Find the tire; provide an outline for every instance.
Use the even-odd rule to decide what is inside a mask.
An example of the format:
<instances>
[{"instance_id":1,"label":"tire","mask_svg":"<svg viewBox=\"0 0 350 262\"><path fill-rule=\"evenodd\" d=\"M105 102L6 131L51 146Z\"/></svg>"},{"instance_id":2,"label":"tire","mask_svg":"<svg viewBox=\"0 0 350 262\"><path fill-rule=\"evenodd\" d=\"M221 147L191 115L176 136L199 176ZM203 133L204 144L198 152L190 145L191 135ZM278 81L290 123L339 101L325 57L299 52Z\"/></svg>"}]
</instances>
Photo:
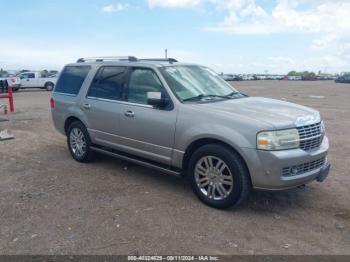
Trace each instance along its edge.
<instances>
[{"instance_id":1,"label":"tire","mask_svg":"<svg viewBox=\"0 0 350 262\"><path fill-rule=\"evenodd\" d=\"M201 147L194 152L190 159L188 167L188 173L192 188L197 197L204 203L209 206L220 209L225 209L236 206L243 202L248 196L251 190L251 184L249 172L242 158L234 151L224 145L216 144L209 144ZM209 168L211 165L212 169Z\"/></svg>"},{"instance_id":2,"label":"tire","mask_svg":"<svg viewBox=\"0 0 350 262\"><path fill-rule=\"evenodd\" d=\"M54 84L50 82L49 82L45 84L44 88L48 91L52 91L54 87Z\"/></svg>"},{"instance_id":3,"label":"tire","mask_svg":"<svg viewBox=\"0 0 350 262\"><path fill-rule=\"evenodd\" d=\"M85 163L93 161L93 160L95 156L95 152L90 149L91 145L92 145L90 137L86 128L83 123L79 122L80 121L76 121L72 123L71 123L68 129L67 134L67 144L71 155L76 161L80 162Z\"/></svg>"}]
</instances>

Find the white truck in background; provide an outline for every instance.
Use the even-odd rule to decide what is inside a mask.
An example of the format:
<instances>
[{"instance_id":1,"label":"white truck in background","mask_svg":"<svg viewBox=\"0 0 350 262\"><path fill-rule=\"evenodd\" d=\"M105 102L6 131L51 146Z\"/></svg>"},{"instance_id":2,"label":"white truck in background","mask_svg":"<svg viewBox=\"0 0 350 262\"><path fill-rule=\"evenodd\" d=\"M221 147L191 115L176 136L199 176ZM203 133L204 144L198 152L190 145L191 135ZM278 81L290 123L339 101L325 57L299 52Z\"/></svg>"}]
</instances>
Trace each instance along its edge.
<instances>
[{"instance_id":1,"label":"white truck in background","mask_svg":"<svg viewBox=\"0 0 350 262\"><path fill-rule=\"evenodd\" d=\"M25 72L18 75L18 76L20 80L20 87L21 89L32 88L38 88L45 89L48 91L52 91L57 81L57 74L53 75L47 76L42 75L41 72L36 72L32 71L34 72Z\"/></svg>"},{"instance_id":2,"label":"white truck in background","mask_svg":"<svg viewBox=\"0 0 350 262\"><path fill-rule=\"evenodd\" d=\"M11 74L7 74L9 75L1 76L0 79L0 89L4 89L4 90L0 90L0 92L5 92L5 81L6 81L8 86L9 84L13 89L13 91L18 91L20 87L21 82L19 77L16 76Z\"/></svg>"}]
</instances>

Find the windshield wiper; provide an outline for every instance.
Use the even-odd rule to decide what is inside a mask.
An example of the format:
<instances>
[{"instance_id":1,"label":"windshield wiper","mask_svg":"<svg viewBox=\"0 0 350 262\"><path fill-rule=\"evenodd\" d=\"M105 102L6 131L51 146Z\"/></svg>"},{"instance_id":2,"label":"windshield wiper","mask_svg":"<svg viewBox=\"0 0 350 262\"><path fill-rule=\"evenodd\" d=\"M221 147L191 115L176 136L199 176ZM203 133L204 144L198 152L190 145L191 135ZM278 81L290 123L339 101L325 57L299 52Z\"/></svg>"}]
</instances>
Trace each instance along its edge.
<instances>
[{"instance_id":1,"label":"windshield wiper","mask_svg":"<svg viewBox=\"0 0 350 262\"><path fill-rule=\"evenodd\" d=\"M242 93L235 91L233 92L232 92L229 94L223 97L234 99L232 98L235 98L248 97L248 96Z\"/></svg>"},{"instance_id":2,"label":"windshield wiper","mask_svg":"<svg viewBox=\"0 0 350 262\"><path fill-rule=\"evenodd\" d=\"M221 98L228 99L231 97L218 95L210 94L206 95L204 94L200 94L200 95L188 98L183 100L184 102L189 101L195 101L200 100L204 98L216 97Z\"/></svg>"},{"instance_id":3,"label":"windshield wiper","mask_svg":"<svg viewBox=\"0 0 350 262\"><path fill-rule=\"evenodd\" d=\"M229 94L224 96L224 97L228 97L229 98L233 96L234 96L242 94L236 91L234 91L230 93Z\"/></svg>"}]
</instances>

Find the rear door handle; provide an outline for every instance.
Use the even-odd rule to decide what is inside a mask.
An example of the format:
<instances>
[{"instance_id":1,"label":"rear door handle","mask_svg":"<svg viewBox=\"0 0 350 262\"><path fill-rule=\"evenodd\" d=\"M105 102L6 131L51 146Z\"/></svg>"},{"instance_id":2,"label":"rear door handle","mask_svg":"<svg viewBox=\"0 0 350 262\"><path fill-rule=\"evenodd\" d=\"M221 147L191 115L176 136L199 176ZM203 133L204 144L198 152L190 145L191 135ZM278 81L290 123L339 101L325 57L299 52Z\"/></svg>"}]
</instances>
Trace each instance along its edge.
<instances>
[{"instance_id":1,"label":"rear door handle","mask_svg":"<svg viewBox=\"0 0 350 262\"><path fill-rule=\"evenodd\" d=\"M124 112L124 115L127 117L133 118L135 115L136 114L132 111L128 110L129 111Z\"/></svg>"},{"instance_id":2,"label":"rear door handle","mask_svg":"<svg viewBox=\"0 0 350 262\"><path fill-rule=\"evenodd\" d=\"M89 104L84 104L83 107L85 109L91 109L91 105Z\"/></svg>"}]
</instances>

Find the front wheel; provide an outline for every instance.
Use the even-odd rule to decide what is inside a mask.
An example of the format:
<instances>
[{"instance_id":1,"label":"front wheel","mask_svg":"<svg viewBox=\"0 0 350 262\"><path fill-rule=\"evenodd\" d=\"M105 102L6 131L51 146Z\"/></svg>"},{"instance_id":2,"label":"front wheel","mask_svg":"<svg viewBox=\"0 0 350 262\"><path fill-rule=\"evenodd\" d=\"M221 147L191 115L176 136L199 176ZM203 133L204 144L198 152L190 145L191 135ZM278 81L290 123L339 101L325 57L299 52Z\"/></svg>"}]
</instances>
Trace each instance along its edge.
<instances>
[{"instance_id":1,"label":"front wheel","mask_svg":"<svg viewBox=\"0 0 350 262\"><path fill-rule=\"evenodd\" d=\"M249 194L251 187L249 173L241 157L236 152L225 146L218 144L210 144L201 147L195 151L190 160L188 170L193 190L199 199L206 204L215 208L224 209L238 205L244 201Z\"/></svg>"},{"instance_id":2,"label":"front wheel","mask_svg":"<svg viewBox=\"0 0 350 262\"><path fill-rule=\"evenodd\" d=\"M71 124L68 129L67 136L67 142L69 150L72 156L76 161L85 163L87 162L91 162L93 159L95 155L94 151L91 150L91 141L87 130L83 123L76 121Z\"/></svg>"}]
</instances>

